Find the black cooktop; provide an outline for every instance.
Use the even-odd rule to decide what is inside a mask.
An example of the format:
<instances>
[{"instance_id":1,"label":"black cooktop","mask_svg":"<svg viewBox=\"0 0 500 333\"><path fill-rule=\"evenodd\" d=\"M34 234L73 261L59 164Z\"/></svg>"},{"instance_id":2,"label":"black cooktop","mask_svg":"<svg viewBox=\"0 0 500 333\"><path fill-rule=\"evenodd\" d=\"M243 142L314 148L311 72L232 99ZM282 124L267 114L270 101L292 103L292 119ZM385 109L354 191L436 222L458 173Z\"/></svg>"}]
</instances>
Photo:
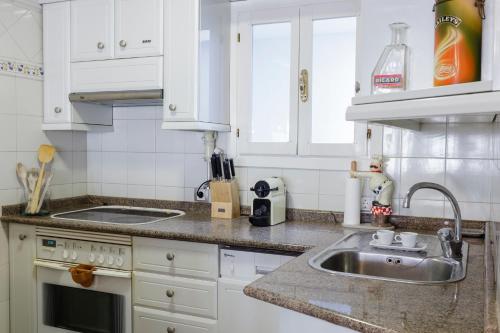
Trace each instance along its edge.
<instances>
[{"instance_id":1,"label":"black cooktop","mask_svg":"<svg viewBox=\"0 0 500 333\"><path fill-rule=\"evenodd\" d=\"M150 223L183 215L184 212L172 210L149 210L137 208L123 207L99 207L88 209L56 214L51 217L58 219L79 220L103 223L126 224L139 224Z\"/></svg>"}]
</instances>

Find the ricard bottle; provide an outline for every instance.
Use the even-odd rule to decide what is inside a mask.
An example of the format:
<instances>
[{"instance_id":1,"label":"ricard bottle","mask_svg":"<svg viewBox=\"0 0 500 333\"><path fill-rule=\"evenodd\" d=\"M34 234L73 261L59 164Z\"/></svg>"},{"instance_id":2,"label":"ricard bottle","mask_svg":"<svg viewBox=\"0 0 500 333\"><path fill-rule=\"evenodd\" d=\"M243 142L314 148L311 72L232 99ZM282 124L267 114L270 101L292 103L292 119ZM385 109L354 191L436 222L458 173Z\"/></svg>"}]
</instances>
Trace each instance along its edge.
<instances>
[{"instance_id":1,"label":"ricard bottle","mask_svg":"<svg viewBox=\"0 0 500 333\"><path fill-rule=\"evenodd\" d=\"M378 94L403 91L407 88L409 48L406 44L406 33L409 26L404 23L394 23L389 26L392 31L392 40L390 45L386 46L372 74L372 94Z\"/></svg>"},{"instance_id":2,"label":"ricard bottle","mask_svg":"<svg viewBox=\"0 0 500 333\"><path fill-rule=\"evenodd\" d=\"M482 22L485 17L484 6L485 0L436 0L434 8L435 14L435 40L434 63L434 86L441 86L462 83L472 82L481 80L481 59L482 37Z\"/></svg>"}]
</instances>

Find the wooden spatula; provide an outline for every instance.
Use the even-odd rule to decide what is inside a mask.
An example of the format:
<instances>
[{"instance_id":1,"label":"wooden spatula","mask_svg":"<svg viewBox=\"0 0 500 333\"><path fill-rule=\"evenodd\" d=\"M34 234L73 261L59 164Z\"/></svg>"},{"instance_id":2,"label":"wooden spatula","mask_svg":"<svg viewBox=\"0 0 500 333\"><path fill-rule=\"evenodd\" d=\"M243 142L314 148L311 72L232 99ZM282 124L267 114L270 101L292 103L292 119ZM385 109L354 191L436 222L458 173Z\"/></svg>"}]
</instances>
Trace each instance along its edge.
<instances>
[{"instance_id":1,"label":"wooden spatula","mask_svg":"<svg viewBox=\"0 0 500 333\"><path fill-rule=\"evenodd\" d=\"M31 202L31 206L30 211L31 214L37 214L37 209L39 205L40 194L44 179L46 165L52 161L54 157L56 151L54 146L48 145L40 145L38 153L38 158L41 164L39 175L33 195Z\"/></svg>"}]
</instances>

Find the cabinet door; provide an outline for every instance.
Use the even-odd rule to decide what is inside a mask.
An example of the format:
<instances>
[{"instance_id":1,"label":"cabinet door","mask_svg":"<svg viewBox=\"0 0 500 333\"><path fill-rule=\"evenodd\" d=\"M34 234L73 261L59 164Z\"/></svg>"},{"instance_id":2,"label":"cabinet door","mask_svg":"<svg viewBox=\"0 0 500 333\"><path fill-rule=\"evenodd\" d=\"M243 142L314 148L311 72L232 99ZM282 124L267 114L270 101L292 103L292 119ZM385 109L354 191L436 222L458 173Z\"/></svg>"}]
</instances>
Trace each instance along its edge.
<instances>
[{"instance_id":1,"label":"cabinet door","mask_svg":"<svg viewBox=\"0 0 500 333\"><path fill-rule=\"evenodd\" d=\"M165 13L165 81L164 85L165 93L164 109L165 109L164 117L165 121L198 121L198 70L199 34L199 0L170 0L165 3L166 8Z\"/></svg>"},{"instance_id":2,"label":"cabinet door","mask_svg":"<svg viewBox=\"0 0 500 333\"><path fill-rule=\"evenodd\" d=\"M71 122L71 105L68 99L70 79L70 2L57 2L43 5L43 10L43 52L45 76L44 81L44 123L67 123Z\"/></svg>"},{"instance_id":3,"label":"cabinet door","mask_svg":"<svg viewBox=\"0 0 500 333\"><path fill-rule=\"evenodd\" d=\"M163 54L163 0L116 0L115 5L115 57L125 58L130 57L157 56Z\"/></svg>"},{"instance_id":4,"label":"cabinet door","mask_svg":"<svg viewBox=\"0 0 500 333\"><path fill-rule=\"evenodd\" d=\"M113 57L114 53L114 0L75 0L71 2L71 62L109 59Z\"/></svg>"},{"instance_id":5,"label":"cabinet door","mask_svg":"<svg viewBox=\"0 0 500 333\"><path fill-rule=\"evenodd\" d=\"M11 333L19 333L36 332L36 278L33 264L36 253L36 239L34 226L27 225L9 224L9 250L10 272L10 311Z\"/></svg>"}]
</instances>

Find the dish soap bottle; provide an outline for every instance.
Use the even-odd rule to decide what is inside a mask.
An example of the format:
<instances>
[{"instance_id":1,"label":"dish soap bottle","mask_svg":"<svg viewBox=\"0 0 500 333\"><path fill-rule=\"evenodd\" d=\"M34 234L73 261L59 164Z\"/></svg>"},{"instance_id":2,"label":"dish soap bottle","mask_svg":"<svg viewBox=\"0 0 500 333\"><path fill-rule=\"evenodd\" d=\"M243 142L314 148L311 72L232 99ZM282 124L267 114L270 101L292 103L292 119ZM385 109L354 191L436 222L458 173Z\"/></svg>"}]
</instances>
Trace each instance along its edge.
<instances>
[{"instance_id":1,"label":"dish soap bottle","mask_svg":"<svg viewBox=\"0 0 500 333\"><path fill-rule=\"evenodd\" d=\"M379 94L402 91L406 90L407 86L407 72L409 53L409 49L406 44L406 32L409 27L406 23L392 23L389 26L392 31L392 41L390 45L386 46L372 74L372 94Z\"/></svg>"}]
</instances>

